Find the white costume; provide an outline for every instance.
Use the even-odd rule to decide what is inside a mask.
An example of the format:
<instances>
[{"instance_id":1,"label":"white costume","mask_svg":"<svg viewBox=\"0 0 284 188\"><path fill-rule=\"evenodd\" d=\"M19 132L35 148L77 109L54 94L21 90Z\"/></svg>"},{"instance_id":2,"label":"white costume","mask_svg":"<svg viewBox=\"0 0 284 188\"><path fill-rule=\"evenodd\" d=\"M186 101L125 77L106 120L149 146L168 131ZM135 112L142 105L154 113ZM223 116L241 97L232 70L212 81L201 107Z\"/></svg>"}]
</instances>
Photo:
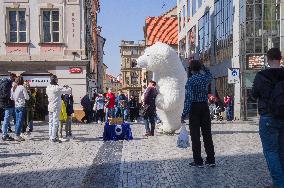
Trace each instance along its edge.
<instances>
[{"instance_id":1,"label":"white costume","mask_svg":"<svg viewBox=\"0 0 284 188\"><path fill-rule=\"evenodd\" d=\"M48 95L48 99L49 105L48 103L49 119L49 133L50 139L54 139L56 138L56 134L58 130L59 122L59 117L61 109L61 104L62 102L61 95L66 94L71 94L71 88L67 88L56 85L48 85L46 89L46 94Z\"/></svg>"},{"instance_id":2,"label":"white costume","mask_svg":"<svg viewBox=\"0 0 284 188\"><path fill-rule=\"evenodd\" d=\"M180 60L176 51L168 45L163 43L157 42L157 43L145 49L145 54L138 58L137 62L139 67L146 68L154 73L157 84L157 89L159 93L156 99L157 113L162 122L162 126L160 128L163 132L168 133L172 133L177 130L181 127L180 121L184 103L185 91L185 87L187 76L186 72Z\"/></svg>"}]
</instances>

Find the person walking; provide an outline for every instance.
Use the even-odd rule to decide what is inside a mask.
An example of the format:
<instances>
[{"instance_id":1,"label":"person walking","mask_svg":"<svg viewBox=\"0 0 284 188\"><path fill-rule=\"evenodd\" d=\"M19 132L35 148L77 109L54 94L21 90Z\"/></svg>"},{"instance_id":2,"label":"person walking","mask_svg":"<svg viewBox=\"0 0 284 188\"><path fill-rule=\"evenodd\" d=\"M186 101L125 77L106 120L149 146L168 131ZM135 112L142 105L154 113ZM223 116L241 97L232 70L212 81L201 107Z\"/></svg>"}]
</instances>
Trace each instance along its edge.
<instances>
[{"instance_id":1,"label":"person walking","mask_svg":"<svg viewBox=\"0 0 284 188\"><path fill-rule=\"evenodd\" d=\"M67 118L65 128L66 138L70 138L72 139L74 138L72 134L72 127L71 129L72 123L72 114L74 113L74 109L73 105L74 105L73 95L71 94L65 94L64 97L64 101L66 106L66 110ZM72 94L72 91L71 92Z\"/></svg>"},{"instance_id":2,"label":"person walking","mask_svg":"<svg viewBox=\"0 0 284 188\"><path fill-rule=\"evenodd\" d=\"M125 120L126 120L126 116L127 112L126 113L127 107L127 98L124 93L120 90L119 89L118 94L116 98L116 112L115 116L117 117L121 117Z\"/></svg>"},{"instance_id":3,"label":"person walking","mask_svg":"<svg viewBox=\"0 0 284 188\"><path fill-rule=\"evenodd\" d=\"M92 104L88 94L86 94L81 100L81 105L83 106L83 110L85 114L85 115L81 120L84 124L86 120L87 125L89 123L91 123L92 119Z\"/></svg>"},{"instance_id":4,"label":"person walking","mask_svg":"<svg viewBox=\"0 0 284 188\"><path fill-rule=\"evenodd\" d=\"M63 87L58 85L58 79L56 75L52 75L50 79L51 80L50 85L48 85L46 89L46 93L48 97L48 101L49 121L49 133L50 141L54 143L56 142L61 143L57 136L59 123L59 119L61 108L61 95L64 94L70 94L71 92L71 88L68 86L63 86Z\"/></svg>"},{"instance_id":5,"label":"person walking","mask_svg":"<svg viewBox=\"0 0 284 188\"><path fill-rule=\"evenodd\" d=\"M155 87L156 87L156 82L151 80L149 83L147 88L144 94L143 104L144 108L143 111L143 115L146 132L145 136L154 136L155 125L155 121L156 109L155 100L158 94L158 93ZM150 130L149 123L151 124L151 128Z\"/></svg>"},{"instance_id":6,"label":"person walking","mask_svg":"<svg viewBox=\"0 0 284 188\"><path fill-rule=\"evenodd\" d=\"M197 60L192 60L190 66L192 76L188 80L185 87L185 97L184 108L181 119L182 123L186 117L189 116L190 124L190 132L192 144L192 148L193 156L194 161L189 164L192 166L203 167L204 163L201 153L200 128L201 128L205 150L207 156L205 164L211 167L215 167L215 155L213 142L212 138L211 127L211 122L210 113L208 105L208 86L213 78L209 70Z\"/></svg>"},{"instance_id":7,"label":"person walking","mask_svg":"<svg viewBox=\"0 0 284 188\"><path fill-rule=\"evenodd\" d=\"M133 95L130 96L129 104L128 104L129 106L129 110L130 122L133 122L135 120L137 123L137 115L138 101L137 102Z\"/></svg>"},{"instance_id":8,"label":"person walking","mask_svg":"<svg viewBox=\"0 0 284 188\"><path fill-rule=\"evenodd\" d=\"M2 126L2 140L5 141L11 141L15 140L8 134L8 129L10 126L10 120L13 115L15 106L14 101L10 99L11 95L11 91L13 82L15 81L16 75L12 73L11 73L9 79L4 79L0 81L0 108L2 108L3 109L4 119Z\"/></svg>"},{"instance_id":9,"label":"person walking","mask_svg":"<svg viewBox=\"0 0 284 188\"><path fill-rule=\"evenodd\" d=\"M232 121L234 119L233 116L233 99L230 95L226 95L228 96L224 97L224 102L226 106L226 109L227 121Z\"/></svg>"},{"instance_id":10,"label":"person walking","mask_svg":"<svg viewBox=\"0 0 284 188\"><path fill-rule=\"evenodd\" d=\"M284 188L284 117L283 113L284 109L284 69L280 67L281 55L281 51L277 48L272 48L267 52L267 56L268 64L269 68L261 71L256 74L253 84L252 92L252 96L254 99L258 99L258 111L260 116L259 125L259 133L261 141L263 147L263 151L273 183L273 186L279 188Z\"/></svg>"},{"instance_id":11,"label":"person walking","mask_svg":"<svg viewBox=\"0 0 284 188\"><path fill-rule=\"evenodd\" d=\"M106 95L105 111L106 114L105 119L106 123L108 120L108 118L109 116L113 118L115 117L115 98L116 98L114 93L112 93L112 89L110 89L112 88L108 89L108 93Z\"/></svg>"},{"instance_id":12,"label":"person walking","mask_svg":"<svg viewBox=\"0 0 284 188\"><path fill-rule=\"evenodd\" d=\"M11 95L11 101L12 99L15 103L15 113L16 117L15 136L16 134L15 140L20 142L25 140L21 135L22 130L25 119L26 109L26 100L29 100L29 96L27 91L25 87L23 86L24 82L23 78L22 76L18 76L15 81L16 85L12 88Z\"/></svg>"},{"instance_id":13,"label":"person walking","mask_svg":"<svg viewBox=\"0 0 284 188\"><path fill-rule=\"evenodd\" d=\"M104 104L104 98L102 94L100 93L99 92L96 98L94 107L94 111L96 111L98 122L100 124L104 123L103 122L103 120L104 116L103 118Z\"/></svg>"},{"instance_id":14,"label":"person walking","mask_svg":"<svg viewBox=\"0 0 284 188\"><path fill-rule=\"evenodd\" d=\"M26 113L25 120L22 131L23 134L27 134L29 135L33 130L33 120L34 116L35 102L35 97L31 94L29 82L25 81L24 86L26 89L29 96L29 100L26 101ZM26 132L27 127L29 128L28 132Z\"/></svg>"}]
</instances>

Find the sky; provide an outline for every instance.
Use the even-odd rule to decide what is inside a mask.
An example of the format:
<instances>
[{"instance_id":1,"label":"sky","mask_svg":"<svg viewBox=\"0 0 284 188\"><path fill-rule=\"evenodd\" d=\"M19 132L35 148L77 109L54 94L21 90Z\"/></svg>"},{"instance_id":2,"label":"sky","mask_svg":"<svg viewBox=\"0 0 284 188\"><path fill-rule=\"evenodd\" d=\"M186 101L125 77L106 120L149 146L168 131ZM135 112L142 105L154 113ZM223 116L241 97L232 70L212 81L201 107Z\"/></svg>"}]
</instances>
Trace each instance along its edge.
<instances>
[{"instance_id":1,"label":"sky","mask_svg":"<svg viewBox=\"0 0 284 188\"><path fill-rule=\"evenodd\" d=\"M147 16L159 16L176 6L176 0L100 0L100 11L98 14L98 26L101 26L102 28L101 36L105 38L106 42L104 48L104 56L103 62L108 66L107 73L115 76L119 75L120 71L121 56L120 55L120 48L119 48L121 40L128 40L133 41L144 40L144 36L143 27L145 24L145 20Z\"/></svg>"}]
</instances>

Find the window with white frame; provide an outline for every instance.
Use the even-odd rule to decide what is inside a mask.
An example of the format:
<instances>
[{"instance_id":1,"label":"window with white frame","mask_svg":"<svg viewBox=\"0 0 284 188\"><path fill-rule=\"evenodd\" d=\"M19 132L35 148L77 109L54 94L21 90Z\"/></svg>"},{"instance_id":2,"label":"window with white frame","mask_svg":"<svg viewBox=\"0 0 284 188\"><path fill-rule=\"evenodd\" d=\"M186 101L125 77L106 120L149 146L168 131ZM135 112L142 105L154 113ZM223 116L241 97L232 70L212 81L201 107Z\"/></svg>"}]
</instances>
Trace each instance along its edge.
<instances>
[{"instance_id":1,"label":"window with white frame","mask_svg":"<svg viewBox=\"0 0 284 188\"><path fill-rule=\"evenodd\" d=\"M59 10L57 9L53 9L55 10L41 10L42 24L41 38L42 42L47 43L58 43L60 40L60 27Z\"/></svg>"},{"instance_id":2,"label":"window with white frame","mask_svg":"<svg viewBox=\"0 0 284 188\"><path fill-rule=\"evenodd\" d=\"M22 43L27 42L27 37L26 18L26 14L25 9L12 9L8 10L8 41L12 43Z\"/></svg>"}]
</instances>

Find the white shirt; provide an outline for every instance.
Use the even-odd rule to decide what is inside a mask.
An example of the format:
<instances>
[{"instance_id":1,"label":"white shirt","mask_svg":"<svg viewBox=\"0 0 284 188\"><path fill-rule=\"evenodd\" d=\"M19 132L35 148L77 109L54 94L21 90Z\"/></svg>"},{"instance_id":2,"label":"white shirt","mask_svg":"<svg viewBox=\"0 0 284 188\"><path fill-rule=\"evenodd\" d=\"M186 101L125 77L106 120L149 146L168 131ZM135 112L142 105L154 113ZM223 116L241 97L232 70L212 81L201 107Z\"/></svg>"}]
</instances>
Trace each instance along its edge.
<instances>
[{"instance_id":1,"label":"white shirt","mask_svg":"<svg viewBox=\"0 0 284 188\"><path fill-rule=\"evenodd\" d=\"M26 101L27 100L29 100L29 96L25 87L21 85L17 86L14 92L12 88L11 91L11 100L14 100L15 102L15 108L25 107Z\"/></svg>"},{"instance_id":2,"label":"white shirt","mask_svg":"<svg viewBox=\"0 0 284 188\"><path fill-rule=\"evenodd\" d=\"M48 85L46 89L46 93L48 96L48 103L49 101L48 107L48 111L51 112L60 111L61 107L61 101L62 103L61 96L63 94L71 94L71 88L66 88L61 86L55 85Z\"/></svg>"}]
</instances>

